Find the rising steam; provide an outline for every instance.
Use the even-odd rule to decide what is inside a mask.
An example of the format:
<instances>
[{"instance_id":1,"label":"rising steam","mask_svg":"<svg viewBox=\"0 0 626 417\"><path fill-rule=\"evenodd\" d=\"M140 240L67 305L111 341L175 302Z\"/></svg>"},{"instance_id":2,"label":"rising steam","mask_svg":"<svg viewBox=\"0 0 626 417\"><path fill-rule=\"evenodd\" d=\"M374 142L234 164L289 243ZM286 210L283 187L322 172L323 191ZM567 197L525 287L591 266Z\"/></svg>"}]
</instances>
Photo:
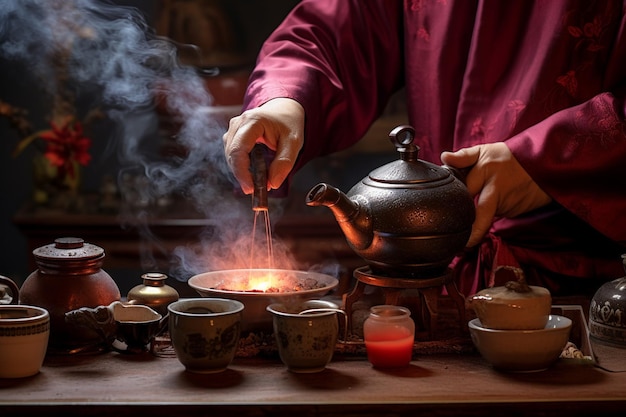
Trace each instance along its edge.
<instances>
[{"instance_id":1,"label":"rising steam","mask_svg":"<svg viewBox=\"0 0 626 417\"><path fill-rule=\"evenodd\" d=\"M164 196L172 195L181 196L195 202L198 208L204 211L209 226L205 236L188 238L198 246L178 248L174 254L173 269L169 273L179 279L187 279L191 274L234 265L224 265L228 251L233 251L240 256L250 250L237 247L243 235L250 235L252 216L249 204L243 205L231 199L225 189L232 188L233 181L223 155L222 135L225 131L224 120L218 120L208 111L212 98L194 68L184 67L177 60L177 49L171 41L156 36L140 12L135 9L97 0L4 0L0 8L0 55L6 59L23 63L47 83L41 85L52 94L57 90L50 60L62 50L66 53L67 75L79 93L88 92L116 125L108 146L116 151L123 167L119 180L121 192L129 173L139 174L146 179L144 186L132 190L140 201L155 201ZM159 140L155 135L157 119L155 105L164 106L175 124L180 126L175 141L187 151L163 158L158 156ZM139 226L154 248L159 248L158 240L147 227ZM147 250L142 261L146 270L155 266ZM150 217L147 213L131 213L134 220Z\"/></svg>"}]
</instances>

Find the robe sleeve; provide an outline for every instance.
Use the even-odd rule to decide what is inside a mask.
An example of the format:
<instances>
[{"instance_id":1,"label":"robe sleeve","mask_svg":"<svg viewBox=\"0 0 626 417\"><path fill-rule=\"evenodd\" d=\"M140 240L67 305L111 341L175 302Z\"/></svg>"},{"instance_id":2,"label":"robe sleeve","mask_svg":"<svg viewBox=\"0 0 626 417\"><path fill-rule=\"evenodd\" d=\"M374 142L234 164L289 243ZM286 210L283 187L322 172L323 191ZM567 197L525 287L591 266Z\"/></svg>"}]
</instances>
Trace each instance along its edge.
<instances>
[{"instance_id":1,"label":"robe sleeve","mask_svg":"<svg viewBox=\"0 0 626 417\"><path fill-rule=\"evenodd\" d=\"M626 154L626 136L624 91L617 93L602 93L577 106L563 110L508 140L507 144L517 159L539 186L561 205L606 236L622 245L626 245Z\"/></svg>"},{"instance_id":2,"label":"robe sleeve","mask_svg":"<svg viewBox=\"0 0 626 417\"><path fill-rule=\"evenodd\" d=\"M284 97L295 99L304 107L306 115L304 145L293 172L315 157L329 154L344 149L357 142L383 110L390 96L403 85L402 4L394 0L305 0L299 3L266 41L260 51L255 69L251 75L243 109L256 107L273 98Z\"/></svg>"},{"instance_id":3,"label":"robe sleeve","mask_svg":"<svg viewBox=\"0 0 626 417\"><path fill-rule=\"evenodd\" d=\"M609 55L604 69L601 92L576 106L564 109L508 140L507 144L517 159L539 186L569 211L609 238L622 246L626 244L626 158L626 15L623 12L613 39L608 44ZM584 78L577 83L585 83Z\"/></svg>"}]
</instances>

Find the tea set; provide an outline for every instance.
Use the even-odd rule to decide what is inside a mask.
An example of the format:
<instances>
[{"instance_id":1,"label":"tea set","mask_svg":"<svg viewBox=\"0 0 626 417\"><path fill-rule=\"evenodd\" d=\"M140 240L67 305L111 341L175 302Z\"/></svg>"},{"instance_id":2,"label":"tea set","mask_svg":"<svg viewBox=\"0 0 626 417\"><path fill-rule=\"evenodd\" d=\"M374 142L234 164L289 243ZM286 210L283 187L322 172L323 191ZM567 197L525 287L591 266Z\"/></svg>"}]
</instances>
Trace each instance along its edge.
<instances>
[{"instance_id":1,"label":"tea set","mask_svg":"<svg viewBox=\"0 0 626 417\"><path fill-rule=\"evenodd\" d=\"M134 299L127 301L116 300L104 305L77 308L63 313L65 325L75 329L87 329L95 335L95 345L89 351L112 350L127 354L149 352L154 338L168 330L176 356L187 371L199 373L211 373L224 371L233 360L240 334L245 326L245 303L234 299L204 295L199 298L179 299L166 290L169 299L164 303L144 299L142 304ZM471 339L480 354L497 370L512 372L527 372L544 370L555 362L568 342L572 324L571 319L551 313L552 297L546 288L526 285L523 271L510 267L517 277L503 286L484 289L466 299L467 307L476 313L476 317L468 322ZM280 359L292 373L320 372L332 361L335 344L348 341L346 313L335 303L319 299L307 299L290 302L286 299L266 305L266 311L270 314ZM0 277L0 378L17 378L31 376L39 372L46 354L59 354L54 350L50 350L49 339L53 329L51 315L45 307L21 304L21 290L10 278ZM612 304L615 293L625 291L624 278L618 278L599 289L591 302L590 323L595 331L590 337L623 348L619 319L624 306ZM374 306L365 324L378 316L394 318L398 314L380 311L403 310L401 306ZM344 337L339 339L340 315L344 318ZM368 356L374 367L404 366L377 363ZM33 330L22 334L18 329L26 327ZM20 348L12 347L19 338ZM612 326L616 331L602 331ZM388 322L381 328L390 329ZM160 287L164 277L158 277ZM167 312L164 316L156 307ZM388 344L397 344L394 338ZM613 335L610 341L606 334Z\"/></svg>"},{"instance_id":2,"label":"tea set","mask_svg":"<svg viewBox=\"0 0 626 417\"><path fill-rule=\"evenodd\" d=\"M166 290L160 294L169 298L163 303L150 299L124 301L116 300L104 305L72 309L63 313L64 328L76 329L81 333L89 329L92 344L86 352L112 350L127 354L149 352L154 338L167 330L177 358L188 372L211 373L224 371L234 359L239 338L245 325L245 302L225 297L212 297L204 293L200 298L179 299ZM484 289L466 299L467 307L475 311L477 317L469 321L468 326L472 341L481 355L497 370L523 372L544 370L556 361L568 340L572 323L569 318L551 314L552 299L547 288L526 285L522 271L514 269L517 278L504 286ZM332 359L336 343L347 342L348 329L346 313L335 303L320 299L283 299L266 305L266 311L271 315L272 327L280 358L289 371L296 373L321 372ZM30 363L20 365L20 372L10 371L6 364L0 364L0 377L8 378L29 376L39 371L46 353L59 354L49 348L49 338L54 329L52 317L45 308L21 304L21 291L12 280L2 276L0 283L4 284L0 308L0 358L21 357L25 350L10 352L3 338L11 326L10 321L37 322L41 331L28 337ZM386 345L397 347L400 341L387 330L399 326L399 319L412 323L410 317L401 318L401 306L374 306L364 325L385 330L368 330L372 335L376 331L387 334ZM383 361L373 353L374 345L381 345L377 339L368 349L368 358L374 367L400 367L409 365L407 361L391 364ZM338 338L341 314L344 320L344 338ZM374 338L365 334L365 347ZM157 287L164 286L163 277L159 275ZM413 345L412 341L407 354L410 361ZM20 361L8 360L14 365ZM390 356L401 357L395 352Z\"/></svg>"},{"instance_id":3,"label":"tea set","mask_svg":"<svg viewBox=\"0 0 626 417\"><path fill-rule=\"evenodd\" d=\"M25 336L33 350L33 360L20 376L32 374L34 367L41 367L42 350L52 354L68 354L113 349L124 353L145 352L153 339L167 328L177 357L186 370L203 373L224 371L232 361L239 336L251 320L252 298L237 299L238 294L208 292L216 286L201 284L223 272L200 274L190 280L190 285L200 294L201 298L181 299L164 284L164 276L145 275L142 288L136 288L124 303L113 279L101 268L105 250L80 239L67 237L33 251L38 269L29 276L20 289L11 279L2 277L0 291L0 358L20 356L8 350L7 333L29 321L36 322L37 333ZM407 279L427 279L441 275L454 255L465 246L474 218L474 204L464 184L463 172L444 166L438 166L418 159L419 148L412 143L416 132L409 126L398 126L388 135L399 155L399 159L374 170L345 194L329 184L321 183L311 189L305 198L308 206L327 206L336 218L350 246L376 274L392 276L400 274ZM573 321L551 313L552 297L546 288L526 285L522 270L513 268L516 278L502 287L487 288L466 299L468 309L473 309L477 317L467 323L472 341L482 356L497 369L507 371L537 371L547 368L557 360L569 337ZM342 311L337 305L318 299L338 285L336 279L330 276L320 291L314 291L288 307L286 299L266 298L253 315L271 323L281 359L292 372L320 372L332 358L332 348L338 340L338 324ZM623 278L603 286L593 299L590 321L592 337L626 347L626 323L623 305L615 305L611 295L626 289ZM291 271L305 276L310 273ZM607 335L618 335L612 341Z\"/></svg>"}]
</instances>

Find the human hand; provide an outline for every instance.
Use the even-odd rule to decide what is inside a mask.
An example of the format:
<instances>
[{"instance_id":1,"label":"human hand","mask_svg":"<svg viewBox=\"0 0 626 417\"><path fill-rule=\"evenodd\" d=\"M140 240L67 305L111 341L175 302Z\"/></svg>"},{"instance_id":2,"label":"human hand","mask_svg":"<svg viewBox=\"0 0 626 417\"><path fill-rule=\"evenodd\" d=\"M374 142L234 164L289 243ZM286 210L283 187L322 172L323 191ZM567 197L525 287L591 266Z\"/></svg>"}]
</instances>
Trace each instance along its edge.
<instances>
[{"instance_id":1,"label":"human hand","mask_svg":"<svg viewBox=\"0 0 626 417\"><path fill-rule=\"evenodd\" d=\"M471 167L466 179L466 185L471 196L476 197L476 215L467 247L472 247L479 243L489 229L495 217L514 217L543 206L551 202L551 197L544 192L533 180L517 161L505 143L496 143L479 145L468 148L461 149L456 152L445 152L441 153L441 159L444 164L460 169Z\"/></svg>"},{"instance_id":2,"label":"human hand","mask_svg":"<svg viewBox=\"0 0 626 417\"><path fill-rule=\"evenodd\" d=\"M268 190L279 188L293 168L298 155L303 145L304 127L304 109L297 101L286 98L275 98L256 108L250 109L230 120L228 131L223 136L225 153L227 162L245 194L252 194L254 187L252 176L249 170L250 164L250 153L256 143L262 143L276 152L275 158L270 164L268 170Z\"/></svg>"}]
</instances>

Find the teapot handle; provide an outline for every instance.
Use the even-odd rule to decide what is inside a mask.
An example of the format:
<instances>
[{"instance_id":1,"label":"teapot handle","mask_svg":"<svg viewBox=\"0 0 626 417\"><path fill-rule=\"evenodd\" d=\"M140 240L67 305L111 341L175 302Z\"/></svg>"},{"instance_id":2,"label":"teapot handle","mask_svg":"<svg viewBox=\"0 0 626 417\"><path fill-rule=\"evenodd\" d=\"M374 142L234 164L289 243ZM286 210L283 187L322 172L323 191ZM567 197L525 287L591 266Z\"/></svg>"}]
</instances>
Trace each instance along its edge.
<instances>
[{"instance_id":1,"label":"teapot handle","mask_svg":"<svg viewBox=\"0 0 626 417\"><path fill-rule=\"evenodd\" d=\"M2 284L6 285L9 289L11 293L12 298L8 304L18 304L19 302L19 289L17 285L14 281L7 277L0 275L0 284ZM1 300L0 299L0 304L3 304Z\"/></svg>"}]
</instances>

